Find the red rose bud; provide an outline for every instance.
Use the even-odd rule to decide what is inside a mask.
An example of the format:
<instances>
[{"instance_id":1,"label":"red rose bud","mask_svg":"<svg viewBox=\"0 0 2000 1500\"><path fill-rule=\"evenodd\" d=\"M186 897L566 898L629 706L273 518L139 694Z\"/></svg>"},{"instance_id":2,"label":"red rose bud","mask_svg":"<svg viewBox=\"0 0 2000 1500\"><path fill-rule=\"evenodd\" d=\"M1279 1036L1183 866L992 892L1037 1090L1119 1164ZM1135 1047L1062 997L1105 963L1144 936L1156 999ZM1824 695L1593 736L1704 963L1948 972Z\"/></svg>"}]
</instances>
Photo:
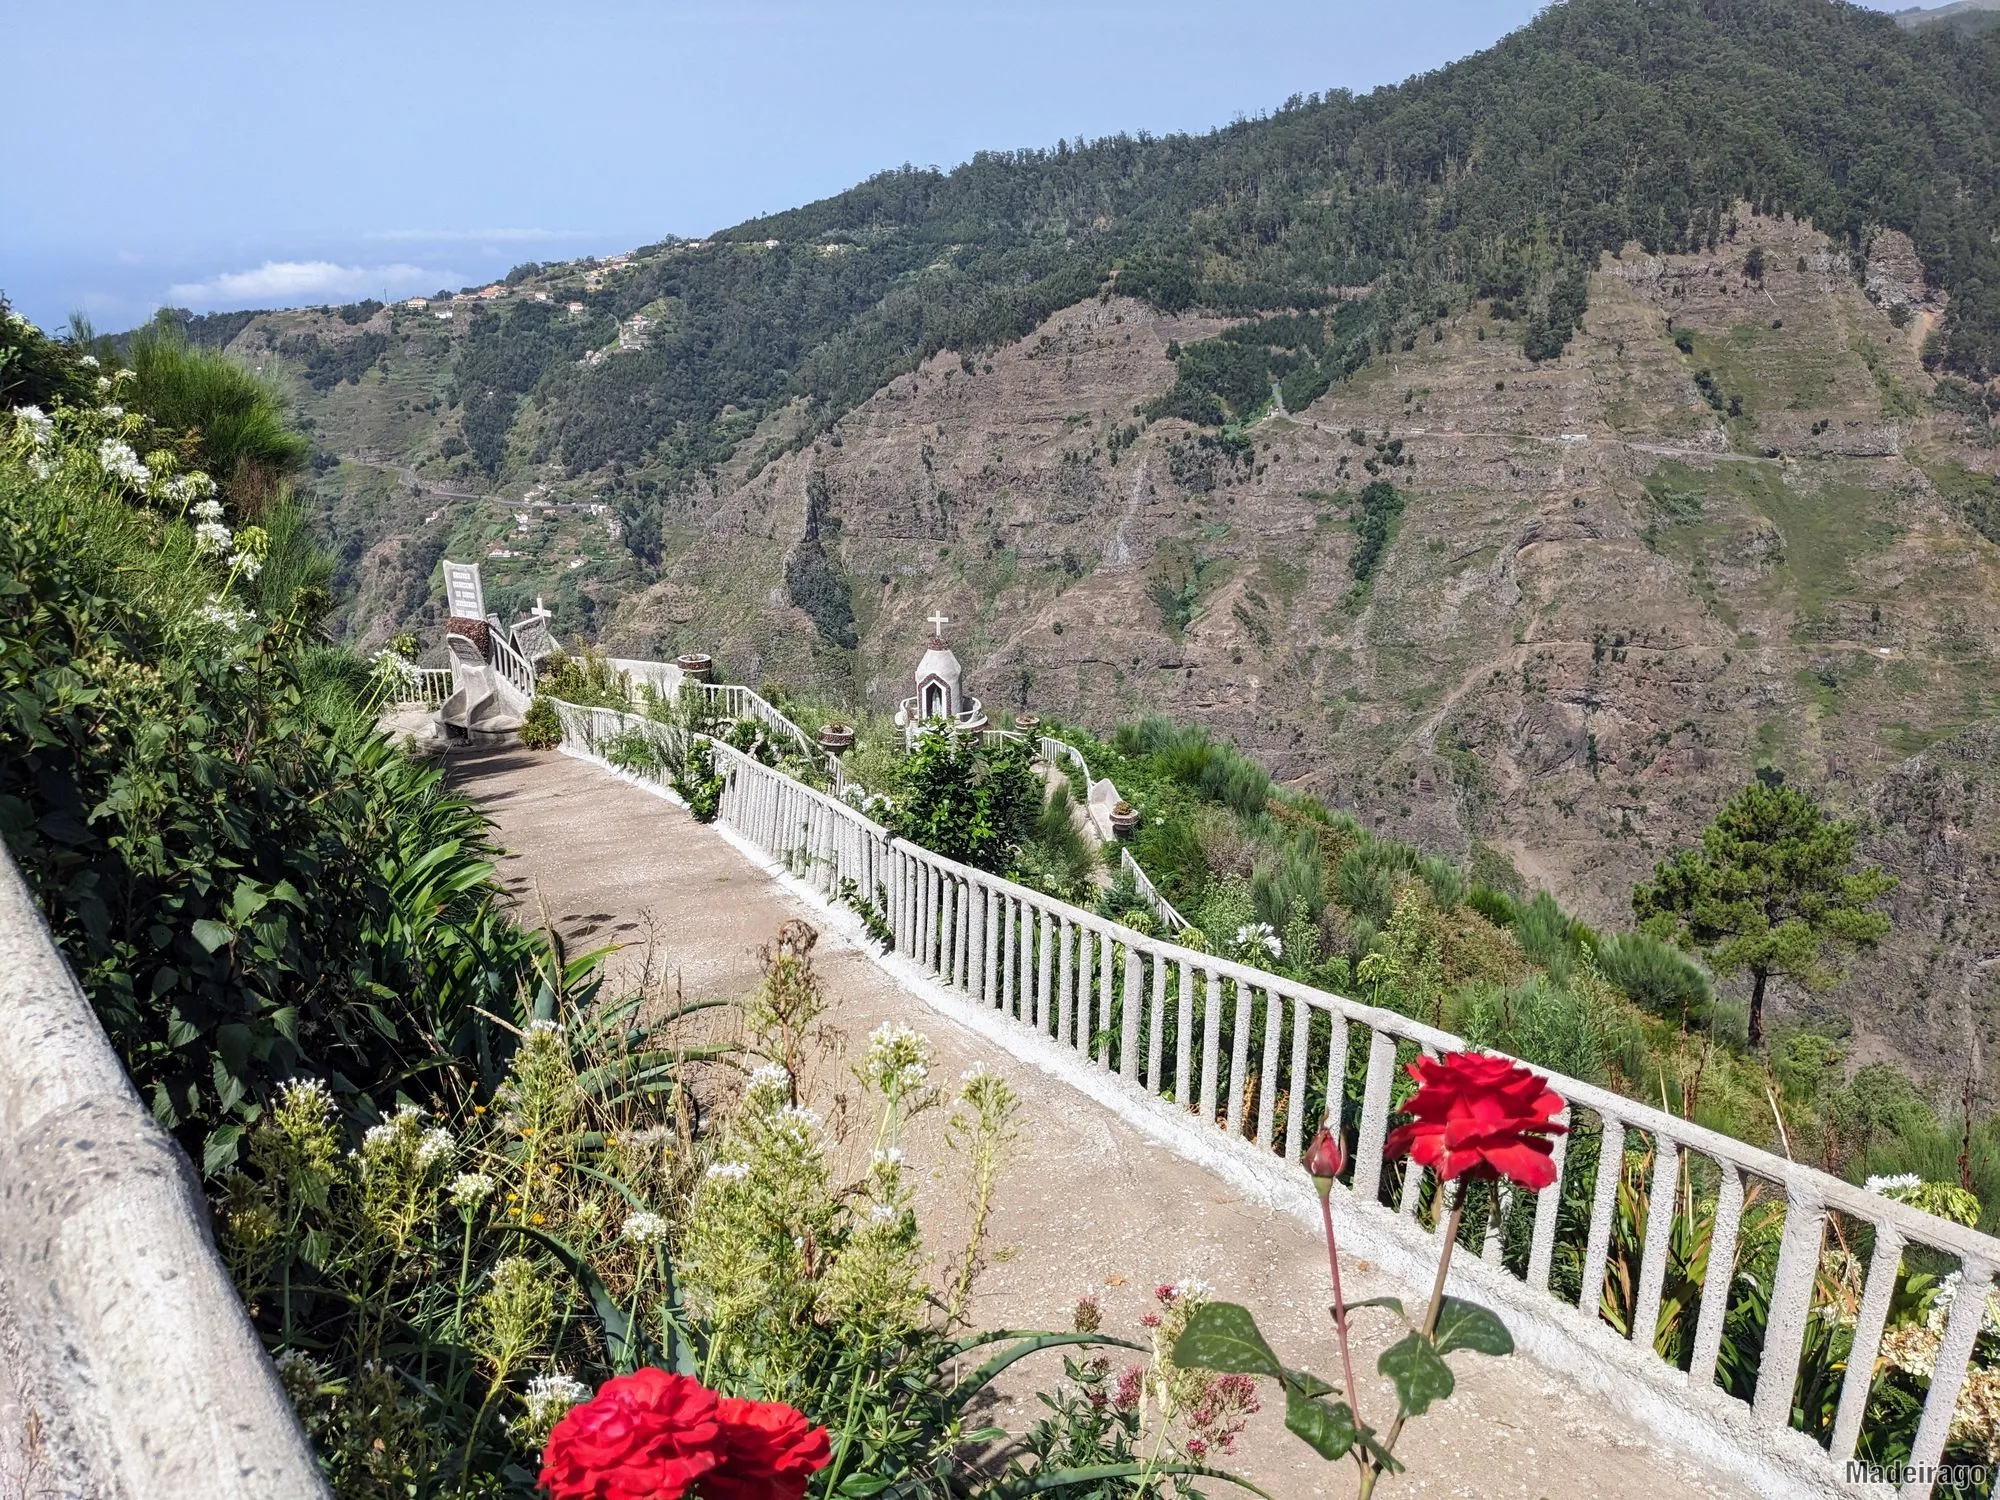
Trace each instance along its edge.
<instances>
[{"instance_id":1,"label":"red rose bud","mask_svg":"<svg viewBox=\"0 0 2000 1500\"><path fill-rule=\"evenodd\" d=\"M1303 1158L1304 1165L1323 1199L1328 1195L1332 1186L1347 1164L1347 1153L1341 1138L1324 1124L1312 1139Z\"/></svg>"}]
</instances>

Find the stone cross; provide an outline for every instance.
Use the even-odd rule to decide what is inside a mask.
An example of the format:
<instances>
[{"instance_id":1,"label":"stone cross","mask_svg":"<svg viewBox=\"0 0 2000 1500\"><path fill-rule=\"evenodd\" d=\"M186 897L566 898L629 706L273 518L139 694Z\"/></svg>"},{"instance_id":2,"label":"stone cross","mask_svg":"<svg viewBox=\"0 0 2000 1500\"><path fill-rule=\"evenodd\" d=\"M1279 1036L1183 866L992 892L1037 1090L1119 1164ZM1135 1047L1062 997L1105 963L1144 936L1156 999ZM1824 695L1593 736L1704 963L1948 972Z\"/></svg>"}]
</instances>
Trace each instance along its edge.
<instances>
[{"instance_id":1,"label":"stone cross","mask_svg":"<svg viewBox=\"0 0 2000 1500\"><path fill-rule=\"evenodd\" d=\"M529 612L534 617L544 620L552 618L552 611L545 607L542 596L537 595L534 608Z\"/></svg>"},{"instance_id":2,"label":"stone cross","mask_svg":"<svg viewBox=\"0 0 2000 1500\"><path fill-rule=\"evenodd\" d=\"M942 638L944 626L948 623L948 618L942 615L941 610L935 612L928 619L933 626L935 636Z\"/></svg>"}]
</instances>

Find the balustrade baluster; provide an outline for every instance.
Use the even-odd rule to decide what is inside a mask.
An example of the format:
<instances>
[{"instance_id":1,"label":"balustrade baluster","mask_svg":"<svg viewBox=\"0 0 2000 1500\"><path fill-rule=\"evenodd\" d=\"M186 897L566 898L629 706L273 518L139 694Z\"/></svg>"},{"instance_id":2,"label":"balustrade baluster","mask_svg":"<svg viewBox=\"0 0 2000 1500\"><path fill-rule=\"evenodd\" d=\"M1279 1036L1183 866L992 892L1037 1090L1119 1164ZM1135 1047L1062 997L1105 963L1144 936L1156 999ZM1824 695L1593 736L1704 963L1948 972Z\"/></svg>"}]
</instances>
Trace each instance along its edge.
<instances>
[{"instance_id":1,"label":"balustrade baluster","mask_svg":"<svg viewBox=\"0 0 2000 1500\"><path fill-rule=\"evenodd\" d=\"M1677 1143L1654 1133L1654 1162L1648 1198L1647 1219L1631 1335L1643 1348L1652 1349L1656 1340L1662 1290L1678 1207L1680 1154Z\"/></svg>"},{"instance_id":2,"label":"balustrade baluster","mask_svg":"<svg viewBox=\"0 0 2000 1500\"><path fill-rule=\"evenodd\" d=\"M1934 1470L1942 1457L1969 1361L1985 1319L1987 1296L1994 1278L1994 1267L1974 1261L1961 1264L1961 1278L1934 1361L1934 1371L1907 1464L1919 1474ZM1898 1491L1903 1500L1926 1500L1933 1488L1930 1482L1912 1477Z\"/></svg>"},{"instance_id":3,"label":"balustrade baluster","mask_svg":"<svg viewBox=\"0 0 2000 1500\"><path fill-rule=\"evenodd\" d=\"M1194 970L1189 962L1183 958L1178 964L1178 1004L1176 1020L1174 1102L1186 1109L1192 1102L1190 1098L1194 1024Z\"/></svg>"},{"instance_id":4,"label":"balustrade baluster","mask_svg":"<svg viewBox=\"0 0 2000 1500\"><path fill-rule=\"evenodd\" d=\"M1164 1094L1164 1081L1162 1077L1168 963L1164 955L1155 950L1151 955L1151 992L1150 1023L1146 1041L1145 1085L1155 1095Z\"/></svg>"},{"instance_id":5,"label":"balustrade baluster","mask_svg":"<svg viewBox=\"0 0 2000 1500\"><path fill-rule=\"evenodd\" d=\"M1301 999L1294 998L1291 1002L1293 1010L1293 1031L1287 1100L1285 1142L1285 1155L1288 1160L1297 1161L1302 1153L1304 1124L1308 1109L1309 1078L1308 1073L1309 1032L1313 1010Z\"/></svg>"},{"instance_id":6,"label":"balustrade baluster","mask_svg":"<svg viewBox=\"0 0 2000 1500\"><path fill-rule=\"evenodd\" d=\"M980 888L980 913L977 931L980 971L980 980L976 999L987 1008L994 1008L998 997L999 932L996 914L1004 900L995 889L982 884Z\"/></svg>"},{"instance_id":7,"label":"balustrade baluster","mask_svg":"<svg viewBox=\"0 0 2000 1500\"><path fill-rule=\"evenodd\" d=\"M1504 1182L1497 1182L1492 1185L1492 1197L1481 1248L1481 1259L1497 1267L1503 1264L1506 1224L1511 1215L1514 1199L1514 1187Z\"/></svg>"},{"instance_id":8,"label":"balustrade baluster","mask_svg":"<svg viewBox=\"0 0 2000 1500\"><path fill-rule=\"evenodd\" d=\"M1206 971L1206 993L1203 1017L1203 1045L1199 1108L1205 1124L1216 1125L1222 995L1220 974L1212 968Z\"/></svg>"},{"instance_id":9,"label":"balustrade baluster","mask_svg":"<svg viewBox=\"0 0 2000 1500\"><path fill-rule=\"evenodd\" d=\"M1052 971L1051 933L1052 915L1043 908L1035 907L1034 959L1036 964L1036 985L1033 999L1034 1009L1034 1025L1039 1035L1047 1037L1052 1023L1051 977Z\"/></svg>"},{"instance_id":10,"label":"balustrade baluster","mask_svg":"<svg viewBox=\"0 0 2000 1500\"><path fill-rule=\"evenodd\" d=\"M972 913L974 887L967 877L956 877L954 881L955 910L958 930L956 946L955 985L962 992L969 992L973 984Z\"/></svg>"},{"instance_id":11,"label":"balustrade baluster","mask_svg":"<svg viewBox=\"0 0 2000 1500\"><path fill-rule=\"evenodd\" d=\"M1019 990L1020 949L1020 928L1021 918L1018 901L1003 891L999 897L1001 918L1000 937L1001 972L998 1006L1007 1015L1024 1017L1023 1008L1017 1007L1016 1001Z\"/></svg>"},{"instance_id":12,"label":"balustrade baluster","mask_svg":"<svg viewBox=\"0 0 2000 1500\"><path fill-rule=\"evenodd\" d=\"M1348 1054L1348 1022L1341 1014L1335 1012L1330 1015L1330 1027L1327 1062L1327 1089L1323 1107L1323 1121L1336 1137L1344 1138L1345 1078Z\"/></svg>"},{"instance_id":13,"label":"balustrade baluster","mask_svg":"<svg viewBox=\"0 0 2000 1500\"><path fill-rule=\"evenodd\" d=\"M1787 1205L1776 1270L1773 1275L1770 1305L1753 1408L1759 1419L1775 1427L1790 1426L1795 1385L1824 1236L1825 1212L1823 1204L1802 1183L1800 1173L1786 1183Z\"/></svg>"},{"instance_id":14,"label":"balustrade baluster","mask_svg":"<svg viewBox=\"0 0 2000 1500\"><path fill-rule=\"evenodd\" d=\"M1621 1121L1600 1112L1602 1137L1578 1301L1579 1309L1595 1320L1598 1314L1615 1212L1617 1192L1622 1172L1625 1127Z\"/></svg>"},{"instance_id":15,"label":"balustrade baluster","mask_svg":"<svg viewBox=\"0 0 2000 1500\"><path fill-rule=\"evenodd\" d=\"M1224 1127L1229 1135L1239 1137L1243 1134L1243 1114L1252 1014L1253 997L1251 987L1239 980L1234 981L1235 997L1227 1095L1227 1116Z\"/></svg>"},{"instance_id":16,"label":"balustrade baluster","mask_svg":"<svg viewBox=\"0 0 2000 1500\"><path fill-rule=\"evenodd\" d=\"M1379 1200L1396 1046L1395 1040L1383 1030L1372 1030L1356 1150L1353 1192L1362 1202L1372 1204Z\"/></svg>"},{"instance_id":17,"label":"balustrade baluster","mask_svg":"<svg viewBox=\"0 0 2000 1500\"><path fill-rule=\"evenodd\" d=\"M1745 1185L1741 1170L1732 1163L1718 1160L1719 1178L1717 1202L1688 1378L1697 1388L1713 1385L1734 1273Z\"/></svg>"},{"instance_id":18,"label":"balustrade baluster","mask_svg":"<svg viewBox=\"0 0 2000 1500\"><path fill-rule=\"evenodd\" d=\"M1101 1067L1110 1070L1112 1042L1111 1037L1112 1015L1115 1000L1114 957L1115 944L1109 930L1101 930L1097 937L1100 959L1099 991L1096 1023L1093 1038L1097 1048L1097 1057Z\"/></svg>"},{"instance_id":19,"label":"balustrade baluster","mask_svg":"<svg viewBox=\"0 0 2000 1500\"><path fill-rule=\"evenodd\" d=\"M1118 1068L1121 1077L1129 1081L1137 1081L1139 1073L1142 1021L1145 1004L1144 958L1128 941L1125 946L1124 982L1121 1004Z\"/></svg>"},{"instance_id":20,"label":"balustrade baluster","mask_svg":"<svg viewBox=\"0 0 2000 1500\"><path fill-rule=\"evenodd\" d=\"M1266 1150L1273 1149L1277 1097L1280 1092L1280 1061L1285 1000L1275 991L1267 987L1263 990L1264 1002L1264 1041L1258 1087L1257 1120L1257 1143Z\"/></svg>"},{"instance_id":21,"label":"balustrade baluster","mask_svg":"<svg viewBox=\"0 0 2000 1500\"><path fill-rule=\"evenodd\" d=\"M1883 1330L1896 1287L1905 1241L1893 1226L1877 1226L1863 1294L1849 1352L1829 1450L1831 1460L1838 1465L1853 1457L1871 1392Z\"/></svg>"},{"instance_id":22,"label":"balustrade baluster","mask_svg":"<svg viewBox=\"0 0 2000 1500\"><path fill-rule=\"evenodd\" d=\"M1074 984L1072 970L1072 944L1074 937L1070 924L1058 917L1055 920L1055 936L1058 952L1058 979L1056 1037L1059 1045L1068 1046L1072 1045L1072 1025L1074 994Z\"/></svg>"}]
</instances>

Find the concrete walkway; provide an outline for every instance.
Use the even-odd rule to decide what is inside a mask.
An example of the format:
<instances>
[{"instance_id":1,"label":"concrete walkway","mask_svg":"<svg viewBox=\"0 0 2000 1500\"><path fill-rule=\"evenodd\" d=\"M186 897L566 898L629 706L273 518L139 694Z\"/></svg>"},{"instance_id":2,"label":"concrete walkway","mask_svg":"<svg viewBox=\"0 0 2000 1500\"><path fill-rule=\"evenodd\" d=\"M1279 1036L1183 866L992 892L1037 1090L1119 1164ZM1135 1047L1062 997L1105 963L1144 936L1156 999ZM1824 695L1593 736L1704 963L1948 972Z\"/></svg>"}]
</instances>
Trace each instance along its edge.
<instances>
[{"instance_id":1,"label":"concrete walkway","mask_svg":"<svg viewBox=\"0 0 2000 1500\"><path fill-rule=\"evenodd\" d=\"M1145 1341L1139 1323L1157 1284L1196 1278L1251 1308L1282 1358L1327 1374L1334 1371L1323 1244L1288 1217L1244 1200L1219 1179L1157 1146L1112 1113L963 1029L899 986L868 955L825 928L822 915L776 885L718 835L662 800L574 758L511 749L454 754L452 778L487 810L508 853L501 873L535 922L542 911L577 946L626 941L627 976L650 941L655 970L677 971L688 996L744 996L758 983L757 951L786 919L804 918L823 930L816 961L836 1006L829 1019L855 1052L870 1029L891 1017L923 1030L936 1042L941 1080L981 1060L1005 1073L1022 1099L1021 1134L995 1208L995 1253L973 1302L974 1326L1067 1328L1077 1298L1098 1295L1107 1331ZM1378 1494L1581 1500L1647 1500L1672 1495L1748 1497L1750 1491L1599 1412L1575 1385L1519 1356L1497 1361L1461 1354L1457 1394L1409 1427L1398 1449L1410 1472L1384 1482ZM1326 1464L1284 1429L1270 1392L1230 1466L1283 1500L1354 1494L1353 1466ZM936 1113L914 1122L903 1143L926 1176L921 1206L943 1279L959 1234L958 1183ZM1358 1313L1363 1413L1382 1425L1394 1406L1391 1387L1371 1375L1379 1347L1403 1332L1384 1314ZM1413 1293L1385 1281L1365 1262L1343 1263L1349 1297ZM1017 1433L1044 1413L1023 1385L991 1417ZM1050 1354L1036 1376L1053 1382L1061 1368ZM830 1087L845 1069L829 1067L822 1081Z\"/></svg>"}]
</instances>

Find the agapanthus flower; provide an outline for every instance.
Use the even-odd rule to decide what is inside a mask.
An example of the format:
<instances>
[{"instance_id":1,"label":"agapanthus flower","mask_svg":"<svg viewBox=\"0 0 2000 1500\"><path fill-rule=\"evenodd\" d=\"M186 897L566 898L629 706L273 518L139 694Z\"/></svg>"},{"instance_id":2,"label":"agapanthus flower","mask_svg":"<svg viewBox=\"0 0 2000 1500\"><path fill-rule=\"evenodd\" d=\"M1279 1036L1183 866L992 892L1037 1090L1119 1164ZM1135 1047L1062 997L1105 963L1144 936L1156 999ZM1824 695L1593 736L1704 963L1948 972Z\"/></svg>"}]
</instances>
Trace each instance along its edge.
<instances>
[{"instance_id":1,"label":"agapanthus flower","mask_svg":"<svg viewBox=\"0 0 2000 1500\"><path fill-rule=\"evenodd\" d=\"M196 549L202 555L222 556L228 553L232 545L233 537L228 527L219 521L203 520L194 529Z\"/></svg>"},{"instance_id":2,"label":"agapanthus flower","mask_svg":"<svg viewBox=\"0 0 2000 1500\"><path fill-rule=\"evenodd\" d=\"M14 409L14 415L20 425L25 428L29 440L38 447L49 439L53 429L53 420L34 405L27 405Z\"/></svg>"},{"instance_id":3,"label":"agapanthus flower","mask_svg":"<svg viewBox=\"0 0 2000 1500\"><path fill-rule=\"evenodd\" d=\"M1238 927L1234 936L1234 945L1239 951L1261 950L1274 959L1282 957L1283 947L1282 941L1270 923L1259 922Z\"/></svg>"},{"instance_id":4,"label":"agapanthus flower","mask_svg":"<svg viewBox=\"0 0 2000 1500\"><path fill-rule=\"evenodd\" d=\"M101 392L108 392L112 386L111 378L99 375L95 380L95 388Z\"/></svg>"},{"instance_id":5,"label":"agapanthus flower","mask_svg":"<svg viewBox=\"0 0 2000 1500\"><path fill-rule=\"evenodd\" d=\"M100 363L94 355L85 354L79 358L78 363L86 368L95 369L100 368Z\"/></svg>"},{"instance_id":6,"label":"agapanthus flower","mask_svg":"<svg viewBox=\"0 0 2000 1500\"><path fill-rule=\"evenodd\" d=\"M100 443L98 451L99 464L106 474L133 485L142 486L151 480L151 472L129 445L117 439L105 439Z\"/></svg>"}]
</instances>

